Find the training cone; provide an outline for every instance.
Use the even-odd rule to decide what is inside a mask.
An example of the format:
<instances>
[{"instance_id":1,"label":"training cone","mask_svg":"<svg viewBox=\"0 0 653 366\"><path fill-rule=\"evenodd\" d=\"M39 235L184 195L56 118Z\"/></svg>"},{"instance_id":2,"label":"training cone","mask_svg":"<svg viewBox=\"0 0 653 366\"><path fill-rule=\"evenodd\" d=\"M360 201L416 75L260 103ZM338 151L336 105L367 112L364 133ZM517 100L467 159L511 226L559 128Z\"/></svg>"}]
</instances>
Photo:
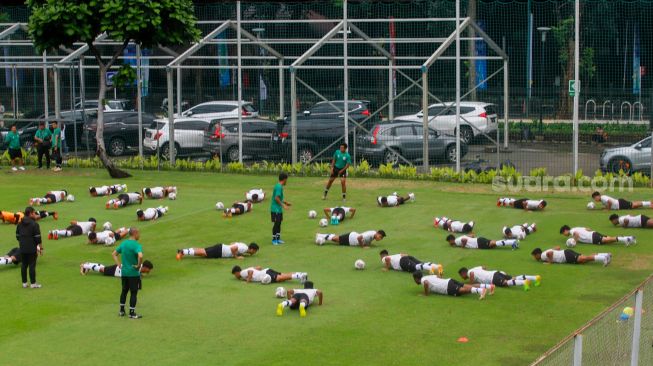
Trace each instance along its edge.
<instances>
[{"instance_id":1,"label":"training cone","mask_svg":"<svg viewBox=\"0 0 653 366\"><path fill-rule=\"evenodd\" d=\"M457 339L457 342L462 343L467 343L469 341L467 337L461 337Z\"/></svg>"}]
</instances>

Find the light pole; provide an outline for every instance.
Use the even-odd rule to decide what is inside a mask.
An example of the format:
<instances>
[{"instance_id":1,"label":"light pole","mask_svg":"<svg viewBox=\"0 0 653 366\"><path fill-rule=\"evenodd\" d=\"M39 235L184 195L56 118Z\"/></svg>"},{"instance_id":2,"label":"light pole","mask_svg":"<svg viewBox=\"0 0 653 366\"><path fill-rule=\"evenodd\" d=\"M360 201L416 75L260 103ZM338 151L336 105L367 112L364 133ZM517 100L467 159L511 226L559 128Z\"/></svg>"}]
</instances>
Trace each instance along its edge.
<instances>
[{"instance_id":1,"label":"light pole","mask_svg":"<svg viewBox=\"0 0 653 366\"><path fill-rule=\"evenodd\" d=\"M261 67L258 70L259 98L259 110L261 115L263 114L263 110L264 96L262 95L263 87L262 83L264 83L262 78ZM266 30L260 26L251 30L256 33L258 41L260 41L262 33ZM264 50L259 44L259 57L264 55ZM259 66L265 61L261 60L260 59Z\"/></svg>"},{"instance_id":2,"label":"light pole","mask_svg":"<svg viewBox=\"0 0 653 366\"><path fill-rule=\"evenodd\" d=\"M541 45L540 76L539 80L540 86L540 114L539 133L542 134L543 130L543 112L544 90L543 78L544 72L544 54L546 38L547 32L552 29L548 27L538 27L537 29L541 34Z\"/></svg>"}]
</instances>

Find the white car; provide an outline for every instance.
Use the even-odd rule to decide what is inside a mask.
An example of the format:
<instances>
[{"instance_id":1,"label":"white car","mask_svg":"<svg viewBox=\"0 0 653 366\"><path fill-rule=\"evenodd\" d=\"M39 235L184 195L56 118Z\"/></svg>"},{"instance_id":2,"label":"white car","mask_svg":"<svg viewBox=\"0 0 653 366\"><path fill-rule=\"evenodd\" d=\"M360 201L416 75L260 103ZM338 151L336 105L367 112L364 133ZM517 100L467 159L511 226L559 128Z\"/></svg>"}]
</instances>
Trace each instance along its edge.
<instances>
[{"instance_id":1,"label":"white car","mask_svg":"<svg viewBox=\"0 0 653 366\"><path fill-rule=\"evenodd\" d=\"M460 120L461 127L460 136L462 141L469 143L476 137L484 133L489 135L494 138L497 130L497 115L495 105L482 102L460 102L460 109L461 117L465 118ZM455 134L456 124L455 102L447 102L443 103L433 104L429 106L429 126L433 129L450 134ZM422 122L423 118L423 112L421 111L415 114L396 117L394 120ZM447 111L447 106L451 106Z\"/></svg>"},{"instance_id":2,"label":"white car","mask_svg":"<svg viewBox=\"0 0 653 366\"><path fill-rule=\"evenodd\" d=\"M211 120L220 119L227 119L238 118L238 101L212 101L199 104L186 110L181 113L181 117L191 117ZM243 118L247 118L258 117L259 113L250 102L242 101L242 109L240 113ZM179 117L177 113L174 117Z\"/></svg>"},{"instance_id":3,"label":"white car","mask_svg":"<svg viewBox=\"0 0 653 366\"><path fill-rule=\"evenodd\" d=\"M179 118L174 120L174 135L176 154L180 154L192 152L202 152L204 133L209 126L209 121L196 118ZM145 129L143 145L145 149L155 152L159 149L161 156L165 157L169 156L169 128L167 119L156 119L149 128Z\"/></svg>"}]
</instances>

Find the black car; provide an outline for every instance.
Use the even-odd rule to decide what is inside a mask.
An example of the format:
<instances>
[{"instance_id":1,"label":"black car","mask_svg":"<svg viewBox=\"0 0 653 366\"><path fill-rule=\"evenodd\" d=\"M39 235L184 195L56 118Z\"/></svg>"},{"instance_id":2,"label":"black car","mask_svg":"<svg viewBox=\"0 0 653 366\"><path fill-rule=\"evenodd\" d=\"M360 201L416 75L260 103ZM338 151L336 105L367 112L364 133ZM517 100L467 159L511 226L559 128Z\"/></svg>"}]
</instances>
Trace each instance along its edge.
<instances>
[{"instance_id":1,"label":"black car","mask_svg":"<svg viewBox=\"0 0 653 366\"><path fill-rule=\"evenodd\" d=\"M332 101L323 101L317 103L309 109L303 112L303 118L316 118L323 119L330 118L342 120L344 118L345 100L334 100ZM370 118L371 113L373 112L370 101L364 100L348 100L348 114L350 118L359 123L364 121L365 126L370 126L380 119L380 113Z\"/></svg>"},{"instance_id":2,"label":"black car","mask_svg":"<svg viewBox=\"0 0 653 366\"><path fill-rule=\"evenodd\" d=\"M267 160L278 159L282 157L282 152L279 148L278 143L278 124L269 120L254 118L250 118L242 122L243 129L242 136L243 145L242 150L243 157L252 158L261 158ZM229 162L237 162L239 159L239 149L238 142L239 138L238 127L238 120L230 119L231 120L212 121L207 129L204 133L203 146L203 150L214 156L221 155L223 160Z\"/></svg>"},{"instance_id":3,"label":"black car","mask_svg":"<svg viewBox=\"0 0 653 366\"><path fill-rule=\"evenodd\" d=\"M125 111L123 112L116 112L104 113L104 136L105 146L108 154L114 156L119 156L125 154L129 150L137 150L139 145L139 135L138 112L134 111ZM97 118L95 115L84 127L82 142L85 147L90 150L94 150L97 144L96 140ZM143 137L145 128L153 123L156 117L152 114L148 113L142 113Z\"/></svg>"}]
</instances>

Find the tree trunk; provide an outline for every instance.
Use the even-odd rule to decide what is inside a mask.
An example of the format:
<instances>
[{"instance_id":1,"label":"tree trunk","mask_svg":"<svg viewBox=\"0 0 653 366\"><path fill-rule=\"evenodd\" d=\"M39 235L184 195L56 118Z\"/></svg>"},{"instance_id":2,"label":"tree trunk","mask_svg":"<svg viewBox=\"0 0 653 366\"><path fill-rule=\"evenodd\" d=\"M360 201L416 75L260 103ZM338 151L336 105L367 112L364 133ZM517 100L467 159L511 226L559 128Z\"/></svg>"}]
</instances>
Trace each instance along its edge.
<instances>
[{"instance_id":1,"label":"tree trunk","mask_svg":"<svg viewBox=\"0 0 653 366\"><path fill-rule=\"evenodd\" d=\"M106 93L106 67L102 66L99 67L100 79L98 101L97 124L96 136L97 146L96 154L100 159L112 178L127 178L132 176L130 174L117 168L109 158L106 152L105 148L103 132L104 128L104 123L103 119L104 115L104 101Z\"/></svg>"},{"instance_id":2,"label":"tree trunk","mask_svg":"<svg viewBox=\"0 0 653 366\"><path fill-rule=\"evenodd\" d=\"M575 44L573 39L569 39L567 43L567 50L569 57L567 58L567 62L564 68L564 76L561 82L559 97L560 104L558 108L558 118L562 119L567 118L571 115L571 105L570 100L571 98L568 94L567 82L574 79L574 52Z\"/></svg>"},{"instance_id":3,"label":"tree trunk","mask_svg":"<svg viewBox=\"0 0 653 366\"><path fill-rule=\"evenodd\" d=\"M470 57L468 65L469 65L468 90L474 89L469 96L469 100L473 101L477 101L477 90L475 89L477 76L476 73L476 60ZM477 11L477 5L476 0L469 0L468 5L468 16L472 22L476 23ZM476 41L468 41L468 56L472 57L476 56ZM475 30L470 26L467 29L469 38L475 38L476 36Z\"/></svg>"}]
</instances>

